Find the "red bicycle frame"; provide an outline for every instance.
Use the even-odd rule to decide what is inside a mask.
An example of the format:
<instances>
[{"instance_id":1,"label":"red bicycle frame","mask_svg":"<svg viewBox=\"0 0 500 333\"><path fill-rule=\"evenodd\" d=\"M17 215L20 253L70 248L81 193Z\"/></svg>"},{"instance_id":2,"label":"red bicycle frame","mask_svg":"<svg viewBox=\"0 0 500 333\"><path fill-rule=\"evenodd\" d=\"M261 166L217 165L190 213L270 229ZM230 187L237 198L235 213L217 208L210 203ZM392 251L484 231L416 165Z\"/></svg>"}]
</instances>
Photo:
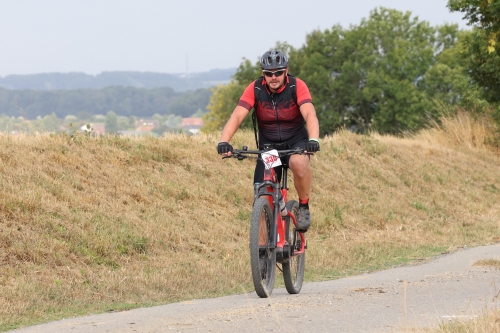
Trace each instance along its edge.
<instances>
[{"instance_id":1,"label":"red bicycle frame","mask_svg":"<svg viewBox=\"0 0 500 333\"><path fill-rule=\"evenodd\" d=\"M255 184L257 193L263 194L259 189L266 186L268 200L274 213L275 223L271 234L273 238L271 243L281 252L283 253L285 259L296 254L304 253L306 244L304 234L302 233L298 233L301 239L301 249L289 249L289 251L283 251L289 244L286 243L285 233L286 229L286 217L290 218L294 226L296 225L296 218L289 210L286 216L282 216L279 207L279 191L281 191L281 195L285 203L287 202L288 187L287 186L287 175L288 167L284 165L282 167L282 184L281 188L274 168L265 168L264 173L264 182L261 184Z\"/></svg>"}]
</instances>

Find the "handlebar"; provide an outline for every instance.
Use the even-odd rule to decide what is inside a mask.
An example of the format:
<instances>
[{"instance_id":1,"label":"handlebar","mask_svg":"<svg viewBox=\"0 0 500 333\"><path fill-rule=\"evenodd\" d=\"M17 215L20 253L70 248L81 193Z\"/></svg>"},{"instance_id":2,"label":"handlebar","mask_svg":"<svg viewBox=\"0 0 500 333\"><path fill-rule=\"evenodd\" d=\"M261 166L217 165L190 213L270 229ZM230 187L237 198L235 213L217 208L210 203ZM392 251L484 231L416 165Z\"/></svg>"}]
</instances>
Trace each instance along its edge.
<instances>
[{"instance_id":1,"label":"handlebar","mask_svg":"<svg viewBox=\"0 0 500 333\"><path fill-rule=\"evenodd\" d=\"M237 158L238 160L242 160L246 158L259 158L258 154L259 155L268 151L272 150L274 149L252 150L248 150L248 146L243 146L241 150L233 149L232 155L222 157L223 159L228 158ZM282 157L295 154L300 154L313 155L313 153L308 152L301 148L297 147L290 149L281 150L275 149L278 153L279 157ZM250 156L252 155L258 155L256 156Z\"/></svg>"}]
</instances>

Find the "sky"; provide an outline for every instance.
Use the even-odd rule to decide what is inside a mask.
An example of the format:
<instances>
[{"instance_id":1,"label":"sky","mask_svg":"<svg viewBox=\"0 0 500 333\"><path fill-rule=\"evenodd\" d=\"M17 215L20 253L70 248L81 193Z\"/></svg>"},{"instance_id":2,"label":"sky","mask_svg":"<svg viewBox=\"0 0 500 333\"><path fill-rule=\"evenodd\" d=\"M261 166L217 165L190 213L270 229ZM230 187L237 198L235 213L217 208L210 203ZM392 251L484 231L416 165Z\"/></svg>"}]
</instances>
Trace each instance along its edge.
<instances>
[{"instance_id":1,"label":"sky","mask_svg":"<svg viewBox=\"0 0 500 333\"><path fill-rule=\"evenodd\" d=\"M0 77L15 74L30 74L60 72L80 72L95 75L105 71L133 71L167 73L190 73L238 67L244 57L254 62L278 42L286 42L299 49L305 42L306 35L316 30L326 30L337 24L346 28L359 24L363 18L367 18L372 10L379 7L393 8L404 12L408 11L435 26L447 23L457 23L461 29L469 29L460 13L450 13L446 6L447 0L294 0L272 1L209 0L0 0Z\"/></svg>"}]
</instances>

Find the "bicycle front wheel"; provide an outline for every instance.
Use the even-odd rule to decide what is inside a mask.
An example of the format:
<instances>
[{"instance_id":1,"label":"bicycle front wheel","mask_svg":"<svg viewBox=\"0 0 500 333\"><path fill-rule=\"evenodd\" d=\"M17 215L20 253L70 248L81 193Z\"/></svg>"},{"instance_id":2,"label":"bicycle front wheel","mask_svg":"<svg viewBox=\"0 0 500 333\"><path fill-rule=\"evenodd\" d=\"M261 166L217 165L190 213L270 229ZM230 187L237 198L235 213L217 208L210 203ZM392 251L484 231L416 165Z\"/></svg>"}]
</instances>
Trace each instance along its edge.
<instances>
[{"instance_id":1,"label":"bicycle front wheel","mask_svg":"<svg viewBox=\"0 0 500 333\"><path fill-rule=\"evenodd\" d=\"M266 196L259 198L255 201L251 216L250 237L250 259L253 282L257 295L263 299L270 296L274 287L276 268L276 253L275 249L271 243L272 236L271 236L273 220L273 213L269 202Z\"/></svg>"},{"instance_id":2,"label":"bicycle front wheel","mask_svg":"<svg viewBox=\"0 0 500 333\"><path fill-rule=\"evenodd\" d=\"M300 254L295 254L295 251L300 250L302 246L299 232L295 230L295 227L290 217L286 217L285 238L290 247L290 257L287 262L283 262L282 266L285 286L289 294L298 294L301 289L303 281L305 268L305 251ZM286 205L287 210L293 214L296 217L298 213L299 203L293 200L289 200Z\"/></svg>"}]
</instances>

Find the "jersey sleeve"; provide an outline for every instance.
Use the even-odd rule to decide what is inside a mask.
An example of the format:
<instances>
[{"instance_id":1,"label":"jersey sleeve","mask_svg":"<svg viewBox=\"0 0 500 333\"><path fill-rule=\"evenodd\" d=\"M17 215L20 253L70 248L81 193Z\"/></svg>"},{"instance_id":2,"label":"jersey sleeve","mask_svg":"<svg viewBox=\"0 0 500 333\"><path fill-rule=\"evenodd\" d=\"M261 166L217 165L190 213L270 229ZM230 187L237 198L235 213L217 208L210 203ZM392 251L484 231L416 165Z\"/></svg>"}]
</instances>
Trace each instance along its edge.
<instances>
[{"instance_id":1,"label":"jersey sleeve","mask_svg":"<svg viewBox=\"0 0 500 333\"><path fill-rule=\"evenodd\" d=\"M308 103L312 103L312 98L308 88L304 81L303 81L298 78L296 78L296 85L297 103L300 107L303 104Z\"/></svg>"},{"instance_id":2,"label":"jersey sleeve","mask_svg":"<svg viewBox=\"0 0 500 333\"><path fill-rule=\"evenodd\" d=\"M254 84L255 86L255 81L250 84L247 87L244 91L238 103L238 106L241 106L245 108L249 111L254 107L255 101L255 91Z\"/></svg>"}]
</instances>

